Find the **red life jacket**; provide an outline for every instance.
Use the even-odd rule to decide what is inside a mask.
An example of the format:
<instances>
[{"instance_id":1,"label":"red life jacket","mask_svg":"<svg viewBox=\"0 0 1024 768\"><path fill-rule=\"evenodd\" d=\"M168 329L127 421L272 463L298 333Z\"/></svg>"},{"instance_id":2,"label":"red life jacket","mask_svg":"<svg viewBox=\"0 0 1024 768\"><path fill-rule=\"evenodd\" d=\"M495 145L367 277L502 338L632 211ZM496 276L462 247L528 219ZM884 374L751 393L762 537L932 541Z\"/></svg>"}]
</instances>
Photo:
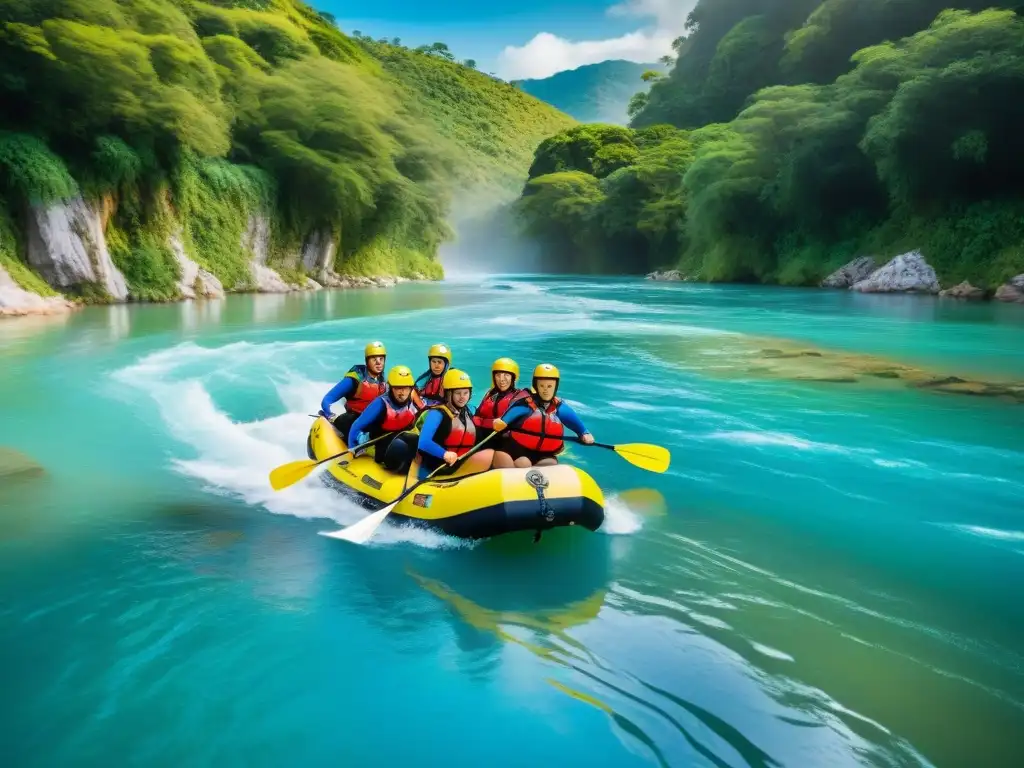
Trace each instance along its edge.
<instances>
[{"instance_id":1,"label":"red life jacket","mask_svg":"<svg viewBox=\"0 0 1024 768\"><path fill-rule=\"evenodd\" d=\"M508 410L512 403L528 394L523 390L511 387L504 394L495 389L489 390L484 396L475 415L481 419L492 421L503 416Z\"/></svg>"},{"instance_id":2,"label":"red life jacket","mask_svg":"<svg viewBox=\"0 0 1024 768\"><path fill-rule=\"evenodd\" d=\"M461 456L468 452L476 443L476 427L467 408L458 414L453 413L445 404L433 406L442 412L446 417L435 433L434 440L447 450L452 451Z\"/></svg>"},{"instance_id":3,"label":"red life jacket","mask_svg":"<svg viewBox=\"0 0 1024 768\"><path fill-rule=\"evenodd\" d=\"M358 384L355 392L346 399L345 411L361 414L371 402L386 392L386 385L382 376L379 380L370 375L365 365L357 365L352 368L346 376L357 380Z\"/></svg>"},{"instance_id":4,"label":"red life jacket","mask_svg":"<svg viewBox=\"0 0 1024 768\"><path fill-rule=\"evenodd\" d=\"M531 409L531 413L510 433L510 437L518 444L529 450L544 454L556 454L562 451L564 447L564 427L557 414L557 409L561 401L555 398L542 410L531 396L524 401ZM517 430L522 430L533 434L523 434Z\"/></svg>"},{"instance_id":5,"label":"red life jacket","mask_svg":"<svg viewBox=\"0 0 1024 768\"><path fill-rule=\"evenodd\" d=\"M381 432L396 432L408 429L416 419L417 410L411 399L401 406L396 407L390 396L385 395L383 399L385 410L385 415L378 427Z\"/></svg>"},{"instance_id":6,"label":"red life jacket","mask_svg":"<svg viewBox=\"0 0 1024 768\"><path fill-rule=\"evenodd\" d=\"M440 402L444 400L444 390L442 386L443 376L435 376L431 373L427 372L420 377L421 381L426 376L428 381L421 387L418 390L421 397Z\"/></svg>"}]
</instances>

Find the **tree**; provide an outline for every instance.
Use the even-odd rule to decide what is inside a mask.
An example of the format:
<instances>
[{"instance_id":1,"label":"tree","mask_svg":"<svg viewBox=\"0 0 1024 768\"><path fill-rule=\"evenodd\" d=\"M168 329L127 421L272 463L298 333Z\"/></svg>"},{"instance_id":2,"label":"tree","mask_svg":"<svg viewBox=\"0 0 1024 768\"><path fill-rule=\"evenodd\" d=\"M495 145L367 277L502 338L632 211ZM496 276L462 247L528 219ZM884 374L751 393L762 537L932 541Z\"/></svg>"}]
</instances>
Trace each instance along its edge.
<instances>
[{"instance_id":1,"label":"tree","mask_svg":"<svg viewBox=\"0 0 1024 768\"><path fill-rule=\"evenodd\" d=\"M478 63L473 59L467 59L463 61L463 65L469 68L476 69Z\"/></svg>"}]
</instances>

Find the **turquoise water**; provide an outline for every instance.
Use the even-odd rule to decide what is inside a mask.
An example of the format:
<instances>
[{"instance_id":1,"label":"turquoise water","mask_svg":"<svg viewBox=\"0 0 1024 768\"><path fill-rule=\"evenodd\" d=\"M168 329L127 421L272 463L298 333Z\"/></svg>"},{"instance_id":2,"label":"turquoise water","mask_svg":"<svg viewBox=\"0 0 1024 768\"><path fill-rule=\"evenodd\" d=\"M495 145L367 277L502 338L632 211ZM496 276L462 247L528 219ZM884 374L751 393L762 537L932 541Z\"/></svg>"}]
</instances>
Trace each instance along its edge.
<instances>
[{"instance_id":1,"label":"turquoise water","mask_svg":"<svg viewBox=\"0 0 1024 768\"><path fill-rule=\"evenodd\" d=\"M826 370L839 369L844 355L978 381L1024 380L1024 311L1017 307L815 291L527 277L491 277L437 285L286 296L230 297L226 302L88 309L70 317L0 322L0 445L27 453L46 467L47 476L0 486L0 725L6 765L375 765L760 766L928 765L973 767L1019 765L1024 696L1024 406L997 399L938 393L867 375L808 382L800 371L765 372L762 351L790 344ZM645 473L606 451L573 446L570 456L600 481L610 504L605 530L546 535L539 545L507 538L470 546L429 534L387 529L363 548L315 535L359 518L360 512L313 479L275 495L265 481L272 466L304 457L304 437L320 398L374 337L388 343L390 360L422 370L427 345L443 340L481 385L491 359L511 353L523 367L554 361L563 371L562 390L600 441L663 443L673 451L673 465L664 476Z\"/></svg>"}]
</instances>

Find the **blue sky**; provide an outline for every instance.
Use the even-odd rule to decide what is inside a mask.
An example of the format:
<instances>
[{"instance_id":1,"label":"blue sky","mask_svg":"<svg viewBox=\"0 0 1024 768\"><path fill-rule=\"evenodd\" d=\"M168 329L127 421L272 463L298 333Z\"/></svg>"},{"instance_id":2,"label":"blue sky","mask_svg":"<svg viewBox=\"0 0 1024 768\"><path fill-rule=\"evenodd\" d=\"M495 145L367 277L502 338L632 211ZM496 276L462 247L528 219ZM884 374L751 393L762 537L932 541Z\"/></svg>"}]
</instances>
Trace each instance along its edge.
<instances>
[{"instance_id":1,"label":"blue sky","mask_svg":"<svg viewBox=\"0 0 1024 768\"><path fill-rule=\"evenodd\" d=\"M562 70L611 58L623 58L647 63L668 52L671 39L681 33L684 19L696 0L516 0L433 0L378 0L357 3L346 0L306 0L316 8L333 13L344 32L357 30L375 37L401 37L404 44L413 46L438 41L446 42L458 59L475 58L480 69L506 78L545 77Z\"/></svg>"}]
</instances>

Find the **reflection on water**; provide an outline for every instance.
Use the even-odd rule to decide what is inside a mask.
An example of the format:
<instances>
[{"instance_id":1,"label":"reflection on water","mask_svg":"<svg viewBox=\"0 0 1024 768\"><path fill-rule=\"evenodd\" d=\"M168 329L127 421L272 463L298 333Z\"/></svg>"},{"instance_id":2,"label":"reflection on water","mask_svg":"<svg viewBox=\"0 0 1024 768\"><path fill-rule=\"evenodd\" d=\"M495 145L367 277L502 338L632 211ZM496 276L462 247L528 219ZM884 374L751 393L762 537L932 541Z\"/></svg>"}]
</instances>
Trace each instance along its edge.
<instances>
[{"instance_id":1,"label":"reflection on water","mask_svg":"<svg viewBox=\"0 0 1024 768\"><path fill-rule=\"evenodd\" d=\"M1024 610L1022 409L997 397L939 396L885 376L864 384L867 369L979 371L979 380L1024 380L1019 319L999 320L1006 308L843 293L641 283L619 279L487 278L455 284L231 298L171 305L90 308L53 322L0 324L2 442L40 461L47 473L0 489L0 608L8 762L17 765L102 764L115 752L147 765L231 762L282 764L403 764L436 747L457 765L997 766L1017 764L1024 717ZM394 361L419 365L430 342L452 342L458 364L484 379L495 356L512 353L524 368L550 358L562 369L564 393L602 442L654 442L672 449L668 473L647 474L610 452L574 446L563 456L598 478L619 524L594 535L574 530L456 547L440 537L388 528L370 547L356 547L315 535L327 519L350 523L358 511L314 483L276 494L265 483L271 466L302 457L309 412L371 337L384 339Z\"/></svg>"}]
</instances>

